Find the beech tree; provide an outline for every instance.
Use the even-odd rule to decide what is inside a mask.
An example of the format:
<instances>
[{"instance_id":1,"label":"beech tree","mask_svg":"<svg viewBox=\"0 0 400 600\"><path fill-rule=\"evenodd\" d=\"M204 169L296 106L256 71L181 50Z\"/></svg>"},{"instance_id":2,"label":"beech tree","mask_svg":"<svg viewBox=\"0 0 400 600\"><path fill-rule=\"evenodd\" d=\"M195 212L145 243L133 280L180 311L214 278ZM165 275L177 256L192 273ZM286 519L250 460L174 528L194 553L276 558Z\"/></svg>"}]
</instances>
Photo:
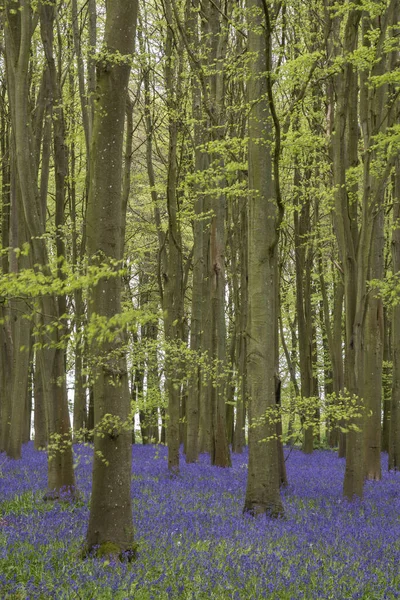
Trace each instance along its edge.
<instances>
[{"instance_id":1,"label":"beech tree","mask_svg":"<svg viewBox=\"0 0 400 600\"><path fill-rule=\"evenodd\" d=\"M272 5L256 0L249 0L247 6L249 13L249 52L251 58L248 97L250 107L248 164L249 174L248 249L248 333L247 356L249 432L249 459L247 485L244 511L256 515L263 513L276 517L284 514L279 492L279 477L278 454L275 432L276 367L275 358L277 327L277 248L283 209L279 195L279 175L275 168L271 146L275 142L275 161L278 157L279 131L277 125L271 80L272 58L271 52L272 22ZM275 133L272 129L271 119L275 121Z\"/></svg>"},{"instance_id":2,"label":"beech tree","mask_svg":"<svg viewBox=\"0 0 400 600\"><path fill-rule=\"evenodd\" d=\"M130 490L131 474L131 433L128 427L130 411L130 400L125 352L125 330L117 322L110 335L96 329L103 321L109 329L111 319L118 317L121 311L121 279L117 272L101 278L92 290L89 302L89 316L95 330L91 343L91 353L98 366L94 369L94 410L95 422L93 480L90 515L86 541L87 551L99 547L100 554L111 554L134 553L132 514ZM106 22L101 50L97 58L97 84L93 130L90 152L90 174L87 225L88 252L92 266L107 264L115 270L121 259L122 205L122 176L124 124L130 71L134 46L137 12L137 4L127 0L113 0L106 3Z\"/></svg>"}]
</instances>

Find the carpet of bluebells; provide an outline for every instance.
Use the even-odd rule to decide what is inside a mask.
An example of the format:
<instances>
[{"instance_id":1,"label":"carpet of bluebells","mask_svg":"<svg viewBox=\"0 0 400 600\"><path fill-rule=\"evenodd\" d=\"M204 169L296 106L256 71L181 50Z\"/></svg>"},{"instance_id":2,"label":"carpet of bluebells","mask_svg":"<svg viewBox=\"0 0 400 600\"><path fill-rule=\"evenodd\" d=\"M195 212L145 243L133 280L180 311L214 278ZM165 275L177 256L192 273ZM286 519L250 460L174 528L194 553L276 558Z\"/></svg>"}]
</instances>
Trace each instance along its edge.
<instances>
[{"instance_id":1,"label":"carpet of bluebells","mask_svg":"<svg viewBox=\"0 0 400 600\"><path fill-rule=\"evenodd\" d=\"M387 599L400 598L400 474L388 473L383 456L383 482L367 482L363 502L348 503L341 498L344 463L333 452L320 450L307 457L298 450L291 451L287 461L289 487L283 492L286 518L278 520L242 516L246 478L247 454L233 456L233 469L211 468L206 455L195 465L182 464L181 476L172 478L167 474L166 448L151 446L133 446L132 494L135 529L140 554L134 563L113 562L106 559L81 559L81 550L88 522L92 450L84 445L75 449L77 482L82 493L80 500L74 504L42 502L47 470L45 453L35 452L31 443L24 448L23 459L17 462L0 455L0 598L16 600L50 599L63 600L96 600L231 599L236 600L257 599L296 600Z\"/></svg>"}]
</instances>

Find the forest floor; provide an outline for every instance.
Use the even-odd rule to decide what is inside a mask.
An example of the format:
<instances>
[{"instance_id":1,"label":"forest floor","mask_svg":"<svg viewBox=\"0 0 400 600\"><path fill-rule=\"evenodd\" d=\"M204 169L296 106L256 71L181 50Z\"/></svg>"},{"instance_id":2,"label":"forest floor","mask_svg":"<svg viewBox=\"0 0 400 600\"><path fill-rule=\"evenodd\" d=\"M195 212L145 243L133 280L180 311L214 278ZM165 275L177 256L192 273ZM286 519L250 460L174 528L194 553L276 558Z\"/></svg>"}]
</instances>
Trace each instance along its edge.
<instances>
[{"instance_id":1,"label":"forest floor","mask_svg":"<svg viewBox=\"0 0 400 600\"><path fill-rule=\"evenodd\" d=\"M133 446L132 496L136 541L140 545L137 560L132 563L116 563L103 559L81 559L80 554L88 522L92 449L82 445L75 448L77 482L83 498L73 505L42 502L47 473L46 454L35 451L30 443L24 447L22 461L11 461L0 454L0 600L93 600L149 600L256 599L296 600L389 599L400 598L400 474L387 473L387 458L383 455L383 481L366 483L364 500L350 503L342 499L343 462L333 452L320 450L307 457L298 450L291 451L287 461L289 487L283 492L286 517L278 520L242 516L246 479L247 453L233 456L233 466L230 470L211 467L205 455L197 465L187 465L182 461L181 475L172 479L167 472L166 447Z\"/></svg>"}]
</instances>

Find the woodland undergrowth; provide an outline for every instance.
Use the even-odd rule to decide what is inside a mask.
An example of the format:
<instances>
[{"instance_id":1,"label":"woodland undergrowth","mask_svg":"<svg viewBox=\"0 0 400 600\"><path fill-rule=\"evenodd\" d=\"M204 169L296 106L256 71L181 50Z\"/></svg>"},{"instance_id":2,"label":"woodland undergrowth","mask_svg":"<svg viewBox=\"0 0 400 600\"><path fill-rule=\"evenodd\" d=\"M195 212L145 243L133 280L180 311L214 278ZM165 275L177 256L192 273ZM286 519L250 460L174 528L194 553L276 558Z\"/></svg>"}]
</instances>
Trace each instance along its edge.
<instances>
[{"instance_id":1,"label":"woodland undergrowth","mask_svg":"<svg viewBox=\"0 0 400 600\"><path fill-rule=\"evenodd\" d=\"M164 446L133 446L132 494L136 541L138 545L137 559L133 563L91 558L82 561L81 552L89 515L92 447L75 445L75 466L80 495L75 503L43 503L43 492L46 488L47 460L45 453L35 451L31 442L24 448L22 461L13 461L0 454L0 597L5 600L124 600L130 598L137 600L268 599L274 600L351 599L378 600L400 598L400 473L387 473L387 458L383 456L383 481L366 483L364 500L350 503L342 499L343 463L332 451L318 450L310 456L303 455L300 450L286 450L289 485L283 492L286 518L275 520L242 516L242 510L246 483L247 453L233 456L233 466L229 469L211 467L207 456L202 456L198 464L188 466L182 461L181 475L171 478L167 471L167 452Z\"/></svg>"}]
</instances>

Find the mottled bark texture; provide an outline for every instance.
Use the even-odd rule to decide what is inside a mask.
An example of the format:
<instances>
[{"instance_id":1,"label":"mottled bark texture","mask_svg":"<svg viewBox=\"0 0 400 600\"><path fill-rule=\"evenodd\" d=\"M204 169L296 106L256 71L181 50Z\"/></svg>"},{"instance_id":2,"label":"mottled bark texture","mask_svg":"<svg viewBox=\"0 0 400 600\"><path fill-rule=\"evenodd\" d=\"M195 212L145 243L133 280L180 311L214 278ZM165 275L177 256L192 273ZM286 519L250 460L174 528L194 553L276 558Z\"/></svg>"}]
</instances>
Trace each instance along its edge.
<instances>
[{"instance_id":1,"label":"mottled bark texture","mask_svg":"<svg viewBox=\"0 0 400 600\"><path fill-rule=\"evenodd\" d=\"M123 209L122 194L122 177L124 122L130 70L134 45L137 11L137 3L129 0L113 0L106 2L106 20L102 50L97 59L97 82L93 130L90 152L90 179L87 222L88 254L93 265L105 264L112 267L113 262L121 260L121 222ZM117 326L112 335L104 336L104 331L100 330L92 337L91 354L95 360L93 394L94 398L95 450L93 468L93 480L89 524L86 539L87 552L98 546L97 553L119 555L127 552L132 558L135 552L130 491L131 465L130 398L125 351L125 331ZM118 275L103 276L93 287L89 302L89 317L93 326L101 319L110 330L109 320L117 317L121 311L121 281Z\"/></svg>"}]
</instances>

